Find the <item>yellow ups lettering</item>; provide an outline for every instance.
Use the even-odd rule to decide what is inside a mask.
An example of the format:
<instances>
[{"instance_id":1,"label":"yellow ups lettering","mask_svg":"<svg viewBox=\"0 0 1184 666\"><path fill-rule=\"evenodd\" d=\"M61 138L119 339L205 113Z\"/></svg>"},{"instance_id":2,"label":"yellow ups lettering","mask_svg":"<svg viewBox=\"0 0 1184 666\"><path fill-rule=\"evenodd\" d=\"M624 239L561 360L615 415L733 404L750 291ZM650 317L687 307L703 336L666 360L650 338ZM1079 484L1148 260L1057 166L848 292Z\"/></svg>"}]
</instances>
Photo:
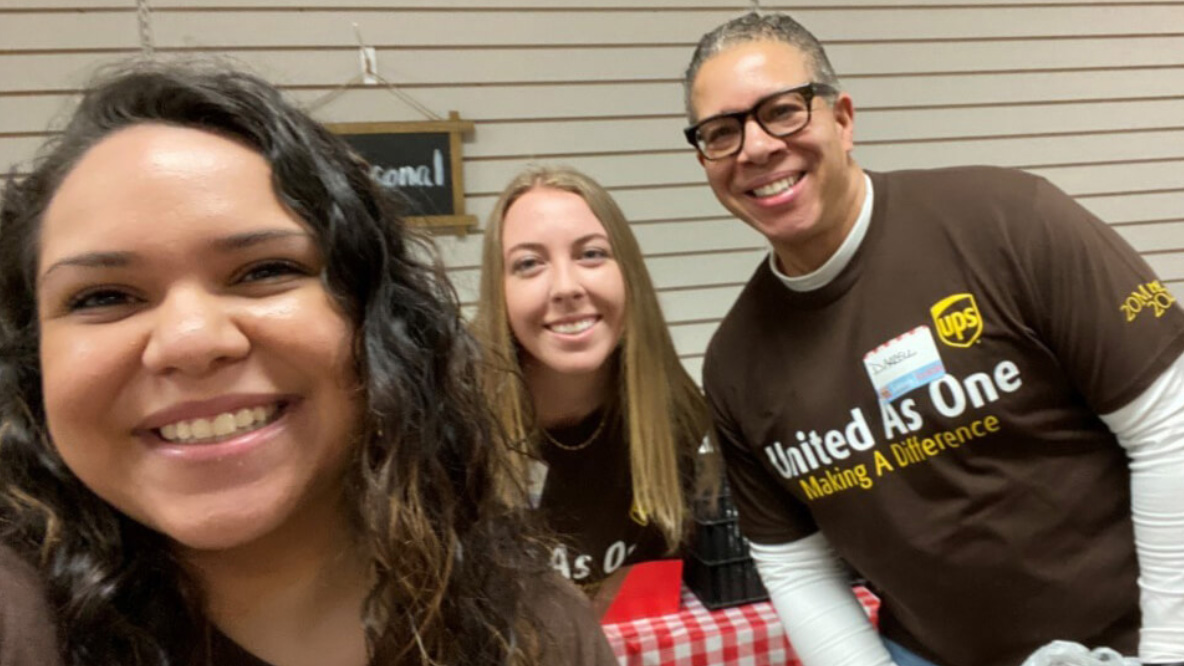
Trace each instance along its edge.
<instances>
[{"instance_id":1,"label":"yellow ups lettering","mask_svg":"<svg viewBox=\"0 0 1184 666\"><path fill-rule=\"evenodd\" d=\"M981 314L971 293L961 293L952 295L940 301L931 307L931 314L940 339L947 345L957 347L968 347L981 337L983 323Z\"/></svg>"}]
</instances>

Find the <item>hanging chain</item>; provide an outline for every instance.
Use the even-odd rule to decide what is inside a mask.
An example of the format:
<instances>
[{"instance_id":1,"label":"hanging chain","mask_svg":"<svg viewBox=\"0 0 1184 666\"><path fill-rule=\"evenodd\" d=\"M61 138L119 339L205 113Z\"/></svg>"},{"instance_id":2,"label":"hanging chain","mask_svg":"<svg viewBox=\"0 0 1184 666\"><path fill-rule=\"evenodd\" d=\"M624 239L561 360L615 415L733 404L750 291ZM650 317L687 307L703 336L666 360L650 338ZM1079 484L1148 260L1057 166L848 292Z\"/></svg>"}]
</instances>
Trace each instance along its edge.
<instances>
[{"instance_id":1,"label":"hanging chain","mask_svg":"<svg viewBox=\"0 0 1184 666\"><path fill-rule=\"evenodd\" d=\"M148 5L148 0L136 0L140 43L142 55L147 58L151 58L154 54L154 49L151 25L151 18L150 9Z\"/></svg>"}]
</instances>

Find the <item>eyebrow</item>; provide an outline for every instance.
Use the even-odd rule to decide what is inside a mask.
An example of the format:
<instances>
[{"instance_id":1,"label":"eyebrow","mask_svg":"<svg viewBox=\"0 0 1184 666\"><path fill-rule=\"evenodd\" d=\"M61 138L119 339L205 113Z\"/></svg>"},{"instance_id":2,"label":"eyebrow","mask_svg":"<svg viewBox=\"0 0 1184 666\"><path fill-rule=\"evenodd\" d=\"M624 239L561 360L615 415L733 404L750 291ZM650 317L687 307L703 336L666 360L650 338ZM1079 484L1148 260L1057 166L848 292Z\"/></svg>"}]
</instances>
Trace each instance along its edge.
<instances>
[{"instance_id":1,"label":"eyebrow","mask_svg":"<svg viewBox=\"0 0 1184 666\"><path fill-rule=\"evenodd\" d=\"M43 281L55 270L65 267L98 268L123 268L133 264L140 258L136 253L124 251L101 251L81 253L64 258L49 266L39 277L39 281ZM259 231L245 232L213 239L209 244L216 249L224 251L235 251L245 249L272 241L298 237L311 238L311 234L303 231L285 230L263 230Z\"/></svg>"},{"instance_id":2,"label":"eyebrow","mask_svg":"<svg viewBox=\"0 0 1184 666\"><path fill-rule=\"evenodd\" d=\"M591 240L599 238L611 242L606 233L600 232L595 232L578 238L574 241L573 245L581 245ZM522 249L539 249L544 246L539 243L529 243L519 243L507 249L506 254Z\"/></svg>"},{"instance_id":3,"label":"eyebrow","mask_svg":"<svg viewBox=\"0 0 1184 666\"><path fill-rule=\"evenodd\" d=\"M211 244L217 249L226 250L239 250L248 248L274 240L292 238L303 238L312 239L312 235L306 231L284 230L262 230L260 231L246 232L215 239Z\"/></svg>"}]
</instances>

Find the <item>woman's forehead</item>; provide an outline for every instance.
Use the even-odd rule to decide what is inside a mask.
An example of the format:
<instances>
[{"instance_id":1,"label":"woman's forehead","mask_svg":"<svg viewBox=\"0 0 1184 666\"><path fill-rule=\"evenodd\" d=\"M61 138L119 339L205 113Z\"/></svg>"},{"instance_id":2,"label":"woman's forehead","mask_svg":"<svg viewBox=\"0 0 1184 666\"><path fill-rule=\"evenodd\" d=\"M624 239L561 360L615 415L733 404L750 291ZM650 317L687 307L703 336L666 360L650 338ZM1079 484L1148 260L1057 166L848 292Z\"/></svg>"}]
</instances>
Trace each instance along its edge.
<instances>
[{"instance_id":1,"label":"woman's forehead","mask_svg":"<svg viewBox=\"0 0 1184 666\"><path fill-rule=\"evenodd\" d=\"M43 266L60 255L92 248L109 236L121 234L131 239L148 240L182 232L195 233L207 230L211 233L235 233L247 217L290 218L273 191L270 167L261 155L237 142L200 130L155 124L134 126L111 134L86 152L65 178L53 196L42 219L40 261Z\"/></svg>"}]
</instances>

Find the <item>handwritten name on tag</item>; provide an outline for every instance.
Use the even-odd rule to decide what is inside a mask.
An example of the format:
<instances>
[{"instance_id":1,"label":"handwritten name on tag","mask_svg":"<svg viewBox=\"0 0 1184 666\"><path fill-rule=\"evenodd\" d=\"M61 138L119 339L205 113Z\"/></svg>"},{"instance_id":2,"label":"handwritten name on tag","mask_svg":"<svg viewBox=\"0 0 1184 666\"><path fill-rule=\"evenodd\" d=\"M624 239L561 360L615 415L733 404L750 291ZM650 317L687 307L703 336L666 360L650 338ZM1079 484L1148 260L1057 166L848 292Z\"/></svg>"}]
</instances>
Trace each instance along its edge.
<instances>
[{"instance_id":1,"label":"handwritten name on tag","mask_svg":"<svg viewBox=\"0 0 1184 666\"><path fill-rule=\"evenodd\" d=\"M928 326L921 325L883 344L865 354L863 361L870 380L881 402L890 402L945 375L945 370L932 333Z\"/></svg>"}]
</instances>

